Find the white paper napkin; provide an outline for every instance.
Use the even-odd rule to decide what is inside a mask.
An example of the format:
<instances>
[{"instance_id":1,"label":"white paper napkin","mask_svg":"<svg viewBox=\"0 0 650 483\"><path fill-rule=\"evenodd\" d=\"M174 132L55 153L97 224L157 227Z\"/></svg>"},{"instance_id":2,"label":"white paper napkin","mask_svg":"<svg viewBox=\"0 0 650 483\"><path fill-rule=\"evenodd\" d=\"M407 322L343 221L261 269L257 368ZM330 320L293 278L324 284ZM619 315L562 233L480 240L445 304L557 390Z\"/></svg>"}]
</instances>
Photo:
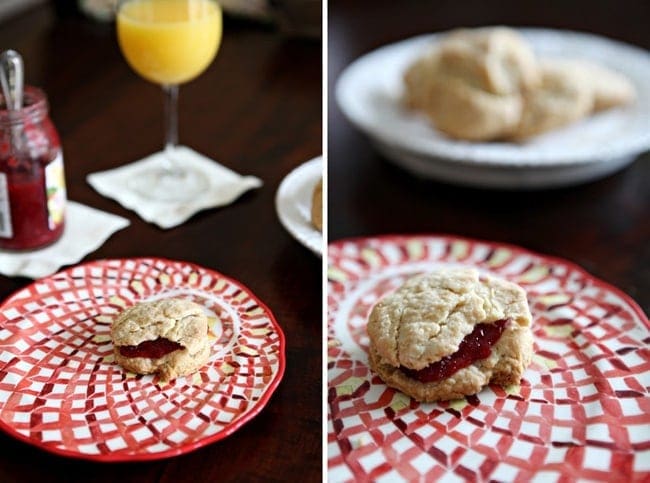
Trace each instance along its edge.
<instances>
[{"instance_id":1,"label":"white paper napkin","mask_svg":"<svg viewBox=\"0 0 650 483\"><path fill-rule=\"evenodd\" d=\"M217 207L229 204L248 190L262 186L262 180L252 176L242 176L185 146L178 146L174 152L178 163L202 171L210 185L189 200L157 200L147 197L128 187L128 181L146 169L160 167L164 162L164 152L159 152L138 161L113 169L88 175L87 181L98 192L117 201L125 207L134 211L144 220L155 224L164 229L171 228L181 224L198 212L204 209Z\"/></svg>"},{"instance_id":2,"label":"white paper napkin","mask_svg":"<svg viewBox=\"0 0 650 483\"><path fill-rule=\"evenodd\" d=\"M63 266L79 262L84 256L100 247L112 234L124 228L130 224L128 219L89 207L72 201L68 201L66 213L66 223L63 234L59 240L53 244L38 250L14 252L0 250L0 273L9 276L23 276L35 279L55 273Z\"/></svg>"}]
</instances>

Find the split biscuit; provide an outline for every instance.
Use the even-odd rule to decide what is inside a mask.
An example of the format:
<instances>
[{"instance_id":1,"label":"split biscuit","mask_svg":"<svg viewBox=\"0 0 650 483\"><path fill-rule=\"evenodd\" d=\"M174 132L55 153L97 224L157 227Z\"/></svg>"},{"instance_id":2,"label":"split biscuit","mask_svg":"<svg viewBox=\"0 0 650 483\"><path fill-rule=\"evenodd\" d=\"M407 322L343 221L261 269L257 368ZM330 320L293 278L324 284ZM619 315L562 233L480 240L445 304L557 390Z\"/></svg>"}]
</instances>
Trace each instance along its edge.
<instances>
[{"instance_id":1,"label":"split biscuit","mask_svg":"<svg viewBox=\"0 0 650 483\"><path fill-rule=\"evenodd\" d=\"M454 399L478 393L489 382L504 385L518 384L533 354L532 321L524 289L513 283L496 277L479 274L476 269L443 269L414 277L405 282L400 288L377 303L370 314L367 329L369 337L369 365L387 385L397 389L419 401L427 402Z\"/></svg>"},{"instance_id":2,"label":"split biscuit","mask_svg":"<svg viewBox=\"0 0 650 483\"><path fill-rule=\"evenodd\" d=\"M196 371L206 363L210 354L210 343L208 335L208 318L202 306L185 299L169 298L159 300L139 303L127 309L117 316L111 327L111 337L113 342L115 359L124 369L140 374L150 374L157 373L163 381L168 381L180 376L191 374Z\"/></svg>"}]
</instances>

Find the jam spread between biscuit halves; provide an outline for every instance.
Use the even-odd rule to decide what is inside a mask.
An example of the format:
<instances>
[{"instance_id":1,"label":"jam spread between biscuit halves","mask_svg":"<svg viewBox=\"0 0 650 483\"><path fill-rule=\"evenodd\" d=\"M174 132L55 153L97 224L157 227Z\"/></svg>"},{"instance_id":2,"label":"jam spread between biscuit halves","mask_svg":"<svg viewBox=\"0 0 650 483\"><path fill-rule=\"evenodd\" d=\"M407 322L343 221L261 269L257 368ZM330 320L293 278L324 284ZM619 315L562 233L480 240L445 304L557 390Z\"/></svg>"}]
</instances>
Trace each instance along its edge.
<instances>
[{"instance_id":1,"label":"jam spread between biscuit halves","mask_svg":"<svg viewBox=\"0 0 650 483\"><path fill-rule=\"evenodd\" d=\"M182 344L163 338L158 338L157 340L145 341L135 346L121 346L119 349L121 355L127 357L141 357L155 359L162 357L170 353L183 348Z\"/></svg>"},{"instance_id":2,"label":"jam spread between biscuit halves","mask_svg":"<svg viewBox=\"0 0 650 483\"><path fill-rule=\"evenodd\" d=\"M428 383L440 381L449 377L458 371L470 365L475 361L487 358L490 355L492 346L498 341L509 319L503 319L492 323L481 323L476 325L471 333L466 336L461 342L456 352L441 359L420 370L414 370L402 366L400 369L409 377L423 383Z\"/></svg>"}]
</instances>

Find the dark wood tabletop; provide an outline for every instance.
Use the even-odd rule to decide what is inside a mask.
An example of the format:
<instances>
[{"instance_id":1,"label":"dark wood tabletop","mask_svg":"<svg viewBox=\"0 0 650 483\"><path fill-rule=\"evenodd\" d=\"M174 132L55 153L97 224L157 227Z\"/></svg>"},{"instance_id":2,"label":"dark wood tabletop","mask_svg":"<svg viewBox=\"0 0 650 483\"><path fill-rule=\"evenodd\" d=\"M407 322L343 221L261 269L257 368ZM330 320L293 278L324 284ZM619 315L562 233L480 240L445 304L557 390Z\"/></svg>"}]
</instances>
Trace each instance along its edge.
<instances>
[{"instance_id":1,"label":"dark wood tabletop","mask_svg":"<svg viewBox=\"0 0 650 483\"><path fill-rule=\"evenodd\" d=\"M635 299L646 313L650 312L650 155L646 153L625 169L605 179L569 188L528 191L509 191L463 188L414 177L389 162L374 150L368 140L347 121L337 105L334 96L330 94L328 104L328 192L329 239L380 234L442 233L492 241L513 243L533 251L566 259L578 264L597 277L618 287ZM381 46L417 35L456 28L489 25L534 26L591 32L650 49L650 3L642 1L600 2L583 1L567 2L526 2L440 1L334 0L329 3L328 50L328 91L332 93L336 80L344 68L358 57Z\"/></svg>"},{"instance_id":2,"label":"dark wood tabletop","mask_svg":"<svg viewBox=\"0 0 650 483\"><path fill-rule=\"evenodd\" d=\"M114 235L102 246L83 260L156 256L191 262L220 272L243 283L272 310L286 337L286 370L283 380L263 411L229 437L185 455L158 461L134 463L95 463L56 456L0 433L0 482L93 481L181 482L230 481L320 481L322 464L321 418L321 259L295 240L280 224L273 201L280 182L293 168L322 153L322 76L320 39L295 38L279 33L274 27L228 16L224 20L224 38L216 60L203 75L180 89L180 142L245 175L256 175L264 181L263 187L245 194L230 206L201 212L179 227L163 231L94 191L84 180L91 172L117 167L161 149L163 133L162 89L141 79L128 67L118 48L113 25L98 23L79 15L56 15L49 6L40 6L0 23L0 49L13 48L21 53L26 64L26 83L43 88L51 104L51 115L63 142L69 199L128 218L132 225ZM28 279L0 277L0 298L4 298L32 281Z\"/></svg>"}]
</instances>

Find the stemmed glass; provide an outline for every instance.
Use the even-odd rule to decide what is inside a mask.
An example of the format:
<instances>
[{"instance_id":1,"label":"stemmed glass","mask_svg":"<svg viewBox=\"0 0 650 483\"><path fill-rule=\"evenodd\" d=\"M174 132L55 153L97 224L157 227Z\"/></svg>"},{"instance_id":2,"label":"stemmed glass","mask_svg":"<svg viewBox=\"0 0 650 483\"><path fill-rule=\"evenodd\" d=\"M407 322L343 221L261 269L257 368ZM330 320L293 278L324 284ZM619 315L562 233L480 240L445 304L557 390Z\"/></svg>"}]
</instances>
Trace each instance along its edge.
<instances>
[{"instance_id":1,"label":"stemmed glass","mask_svg":"<svg viewBox=\"0 0 650 483\"><path fill-rule=\"evenodd\" d=\"M145 79L162 86L165 100L165 131L164 162L160 168L147 171L132 179L132 188L150 198L165 200L180 200L191 197L207 186L207 181L201 173L177 162L175 152L178 139L178 122L177 109L179 85L192 80L202 73L212 62L220 46L222 33L222 13L219 5L214 0L121 0L117 8L117 37L122 53L133 70Z\"/></svg>"}]
</instances>

